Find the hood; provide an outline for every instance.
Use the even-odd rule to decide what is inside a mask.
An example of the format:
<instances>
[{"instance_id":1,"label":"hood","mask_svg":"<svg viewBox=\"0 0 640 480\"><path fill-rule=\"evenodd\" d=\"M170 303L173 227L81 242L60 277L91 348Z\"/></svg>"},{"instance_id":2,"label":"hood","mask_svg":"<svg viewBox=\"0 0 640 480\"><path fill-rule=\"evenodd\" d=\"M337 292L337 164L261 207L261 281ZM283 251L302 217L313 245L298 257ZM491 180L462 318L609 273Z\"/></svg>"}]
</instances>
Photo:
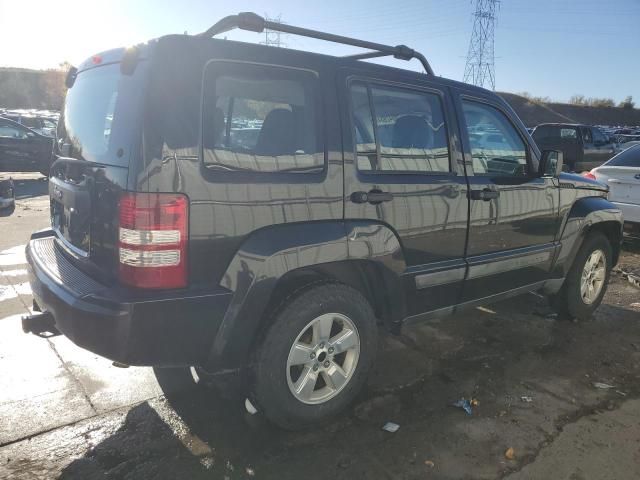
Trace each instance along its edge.
<instances>
[{"instance_id":1,"label":"hood","mask_svg":"<svg viewBox=\"0 0 640 480\"><path fill-rule=\"evenodd\" d=\"M595 190L603 192L607 192L609 189L608 185L592 179L587 178L581 175L564 172L560 174L559 179L561 184L572 184L575 188L584 189Z\"/></svg>"}]
</instances>

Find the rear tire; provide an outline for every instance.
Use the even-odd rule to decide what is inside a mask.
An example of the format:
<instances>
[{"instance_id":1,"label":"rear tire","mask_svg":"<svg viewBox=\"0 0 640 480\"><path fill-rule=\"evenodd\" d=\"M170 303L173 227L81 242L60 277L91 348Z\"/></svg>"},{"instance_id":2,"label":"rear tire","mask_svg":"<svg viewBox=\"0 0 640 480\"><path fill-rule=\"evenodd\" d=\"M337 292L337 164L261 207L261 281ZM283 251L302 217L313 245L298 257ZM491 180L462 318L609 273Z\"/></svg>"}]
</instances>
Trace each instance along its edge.
<instances>
[{"instance_id":1,"label":"rear tire","mask_svg":"<svg viewBox=\"0 0 640 480\"><path fill-rule=\"evenodd\" d=\"M612 264L612 250L611 245L605 235L599 232L594 232L588 235L577 254L561 289L553 299L552 304L559 314L572 319L586 320L590 317L602 302L609 281Z\"/></svg>"},{"instance_id":2,"label":"rear tire","mask_svg":"<svg viewBox=\"0 0 640 480\"><path fill-rule=\"evenodd\" d=\"M325 421L341 411L353 400L365 383L368 372L374 360L377 343L377 326L373 310L365 298L356 290L341 284L321 284L301 291L288 298L276 312L256 354L252 372L254 398L269 420L285 429L296 429Z\"/></svg>"}]
</instances>

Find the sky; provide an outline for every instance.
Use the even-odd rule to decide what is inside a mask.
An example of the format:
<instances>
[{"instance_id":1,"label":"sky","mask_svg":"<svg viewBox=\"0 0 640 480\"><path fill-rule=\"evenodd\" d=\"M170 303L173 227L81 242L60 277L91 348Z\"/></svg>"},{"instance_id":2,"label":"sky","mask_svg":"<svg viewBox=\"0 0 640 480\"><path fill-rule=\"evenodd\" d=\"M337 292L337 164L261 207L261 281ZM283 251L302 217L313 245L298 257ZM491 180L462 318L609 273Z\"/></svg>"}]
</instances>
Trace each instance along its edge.
<instances>
[{"instance_id":1,"label":"sky","mask_svg":"<svg viewBox=\"0 0 640 480\"><path fill-rule=\"evenodd\" d=\"M320 1L290 0L267 1L249 0L222 1L218 0L55 0L0 0L0 66L32 68L53 68L65 61L76 64L95 53L115 47L131 45L169 33L200 33L224 16L244 11L277 17L286 23L387 44L405 44L425 54L437 75L462 81L473 21L475 0L325 0ZM565 102L574 94L612 98L617 102L631 94L640 104L640 0L502 0L499 7L495 35L496 91L525 92ZM354 52L354 48L288 35L281 38L287 47L340 55ZM254 42L264 41L264 35L237 31L224 34L230 39ZM390 59L382 62L419 70L420 64Z\"/></svg>"}]
</instances>

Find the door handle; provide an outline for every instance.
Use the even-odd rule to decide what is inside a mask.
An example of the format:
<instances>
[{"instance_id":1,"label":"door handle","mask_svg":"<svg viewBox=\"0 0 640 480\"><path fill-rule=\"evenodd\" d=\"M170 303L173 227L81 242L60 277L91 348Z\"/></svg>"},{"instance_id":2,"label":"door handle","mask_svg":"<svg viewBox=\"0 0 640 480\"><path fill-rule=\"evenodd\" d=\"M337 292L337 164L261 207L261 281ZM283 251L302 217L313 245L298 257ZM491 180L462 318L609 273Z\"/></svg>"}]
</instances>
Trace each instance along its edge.
<instances>
[{"instance_id":1,"label":"door handle","mask_svg":"<svg viewBox=\"0 0 640 480\"><path fill-rule=\"evenodd\" d=\"M393 194L389 192L385 192L375 189L368 192L359 191L351 193L351 201L355 203L366 203L377 204L390 201L393 199Z\"/></svg>"},{"instance_id":2,"label":"door handle","mask_svg":"<svg viewBox=\"0 0 640 480\"><path fill-rule=\"evenodd\" d=\"M470 193L470 199L475 200L480 200L487 201L499 198L500 194L499 190L494 190L487 188L480 190L470 190L469 195Z\"/></svg>"}]
</instances>

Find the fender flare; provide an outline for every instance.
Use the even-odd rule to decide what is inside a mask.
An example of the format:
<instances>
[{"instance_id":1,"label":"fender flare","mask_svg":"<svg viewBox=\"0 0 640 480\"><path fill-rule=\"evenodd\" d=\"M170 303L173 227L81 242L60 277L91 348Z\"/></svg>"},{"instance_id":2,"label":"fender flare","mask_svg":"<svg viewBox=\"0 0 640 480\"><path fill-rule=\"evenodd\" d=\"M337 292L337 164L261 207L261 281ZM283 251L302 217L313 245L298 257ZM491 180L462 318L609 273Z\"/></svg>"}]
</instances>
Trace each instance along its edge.
<instances>
[{"instance_id":1,"label":"fender flare","mask_svg":"<svg viewBox=\"0 0 640 480\"><path fill-rule=\"evenodd\" d=\"M255 336L261 327L261 321L279 280L286 274L306 267L355 260L368 260L378 263L383 273L386 294L399 301L404 301L400 275L407 269L401 245L396 233L384 224L368 221L319 221L321 222L276 225L258 230L245 240L231 261L220 282L221 286L233 292L232 298L214 339L204 367L210 371L238 370L245 365Z\"/></svg>"},{"instance_id":2,"label":"fender flare","mask_svg":"<svg viewBox=\"0 0 640 480\"><path fill-rule=\"evenodd\" d=\"M604 197L596 196L580 198L573 204L566 217L560 238L561 246L557 255L551 277L564 280L574 260L588 233L593 226L607 222L614 222L619 224L621 236L623 221L622 212Z\"/></svg>"}]
</instances>

